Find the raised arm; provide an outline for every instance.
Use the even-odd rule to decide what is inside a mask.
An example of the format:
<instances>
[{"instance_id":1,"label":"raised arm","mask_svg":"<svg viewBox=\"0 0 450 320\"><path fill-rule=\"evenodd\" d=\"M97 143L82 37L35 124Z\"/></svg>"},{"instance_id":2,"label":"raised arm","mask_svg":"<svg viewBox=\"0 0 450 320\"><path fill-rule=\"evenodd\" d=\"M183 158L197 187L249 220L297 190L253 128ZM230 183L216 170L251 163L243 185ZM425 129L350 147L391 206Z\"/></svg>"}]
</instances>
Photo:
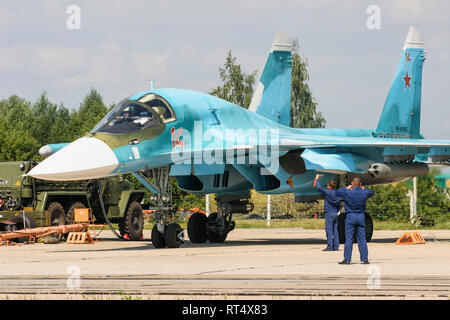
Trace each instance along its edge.
<instances>
[{"instance_id":1,"label":"raised arm","mask_svg":"<svg viewBox=\"0 0 450 320\"><path fill-rule=\"evenodd\" d=\"M322 187L320 183L320 182L319 178L324 175L321 175L317 174L315 177L314 182L314 186L317 187L317 188L321 193L326 194L328 193L328 190Z\"/></svg>"}]
</instances>

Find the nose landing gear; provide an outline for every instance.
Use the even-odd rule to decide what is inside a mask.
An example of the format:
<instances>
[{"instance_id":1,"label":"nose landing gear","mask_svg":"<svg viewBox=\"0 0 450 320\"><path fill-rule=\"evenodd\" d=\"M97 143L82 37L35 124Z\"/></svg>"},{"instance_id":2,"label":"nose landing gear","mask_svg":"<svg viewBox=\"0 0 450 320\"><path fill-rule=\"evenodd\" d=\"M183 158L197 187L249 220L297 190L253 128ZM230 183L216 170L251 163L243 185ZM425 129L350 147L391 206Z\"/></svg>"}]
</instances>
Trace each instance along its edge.
<instances>
[{"instance_id":1,"label":"nose landing gear","mask_svg":"<svg viewBox=\"0 0 450 320\"><path fill-rule=\"evenodd\" d=\"M144 186L156 196L156 210L153 214L153 217L156 222L152 230L152 243L155 248L179 248L184 242L184 231L178 223L170 223L168 218L170 209L171 209L172 197L170 182L170 166L166 166L133 174Z\"/></svg>"}]
</instances>

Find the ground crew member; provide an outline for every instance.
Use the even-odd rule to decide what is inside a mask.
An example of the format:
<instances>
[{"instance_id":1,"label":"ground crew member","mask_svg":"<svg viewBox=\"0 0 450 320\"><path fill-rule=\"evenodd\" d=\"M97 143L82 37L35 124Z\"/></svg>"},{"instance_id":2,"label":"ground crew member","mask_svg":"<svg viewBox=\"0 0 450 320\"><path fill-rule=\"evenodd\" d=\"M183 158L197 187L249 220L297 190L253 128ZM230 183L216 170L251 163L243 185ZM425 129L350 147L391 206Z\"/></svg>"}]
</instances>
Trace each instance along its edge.
<instances>
[{"instance_id":1,"label":"ground crew member","mask_svg":"<svg viewBox=\"0 0 450 320\"><path fill-rule=\"evenodd\" d=\"M336 196L343 198L344 202L345 212L347 213L345 221L345 231L346 239L344 249L344 260L338 263L341 264L350 264L351 260L354 235L356 229L356 237L360 254L361 263L365 264L369 264L368 257L368 251L365 232L365 218L366 200L374 195L373 191L366 189L362 186L359 178L353 178L351 185L346 188L341 188L336 191Z\"/></svg>"},{"instance_id":2,"label":"ground crew member","mask_svg":"<svg viewBox=\"0 0 450 320\"><path fill-rule=\"evenodd\" d=\"M327 189L323 188L320 183L319 178L324 175L317 174L315 178L314 184L318 189L324 196L325 229L327 240L327 247L323 251L339 251L338 221L338 212L340 207L340 203L341 199L336 196L336 183L334 180L330 180L327 185Z\"/></svg>"}]
</instances>

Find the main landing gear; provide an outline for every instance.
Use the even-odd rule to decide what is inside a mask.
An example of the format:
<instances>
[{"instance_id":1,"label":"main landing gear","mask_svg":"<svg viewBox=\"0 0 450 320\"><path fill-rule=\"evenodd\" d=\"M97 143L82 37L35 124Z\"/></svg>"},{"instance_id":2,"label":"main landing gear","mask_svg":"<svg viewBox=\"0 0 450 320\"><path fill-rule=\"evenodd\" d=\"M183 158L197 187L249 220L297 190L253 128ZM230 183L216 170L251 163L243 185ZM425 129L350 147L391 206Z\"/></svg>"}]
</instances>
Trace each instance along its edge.
<instances>
[{"instance_id":1,"label":"main landing gear","mask_svg":"<svg viewBox=\"0 0 450 320\"><path fill-rule=\"evenodd\" d=\"M254 206L249 200L249 194L244 195L222 196L217 196L216 199L218 211L211 214L207 217L204 214L197 212L190 217L187 227L188 235L192 243L204 243L208 241L212 243L222 243L226 240L228 233L235 228L235 223L232 219L232 213L240 213L247 214L253 210Z\"/></svg>"},{"instance_id":2,"label":"main landing gear","mask_svg":"<svg viewBox=\"0 0 450 320\"><path fill-rule=\"evenodd\" d=\"M207 218L203 213L195 212L190 218L188 222L187 229L189 238L192 243L205 243L208 241L212 243L223 243L226 239L229 232L233 230L235 226L235 222L231 220L232 216L232 213L225 215L220 216L217 212L212 213Z\"/></svg>"}]
</instances>

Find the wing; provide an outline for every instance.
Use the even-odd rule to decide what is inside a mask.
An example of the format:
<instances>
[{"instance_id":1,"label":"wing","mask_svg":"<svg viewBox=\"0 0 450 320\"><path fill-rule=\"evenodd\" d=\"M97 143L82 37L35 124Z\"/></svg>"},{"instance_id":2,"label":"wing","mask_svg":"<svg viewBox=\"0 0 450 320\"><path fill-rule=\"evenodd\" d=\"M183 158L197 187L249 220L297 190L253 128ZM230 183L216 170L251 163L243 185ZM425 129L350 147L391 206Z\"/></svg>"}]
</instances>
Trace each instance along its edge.
<instances>
[{"instance_id":1,"label":"wing","mask_svg":"<svg viewBox=\"0 0 450 320\"><path fill-rule=\"evenodd\" d=\"M450 164L450 141L444 140L416 139L393 139L371 138L334 137L332 136L307 136L309 137L290 138L280 139L280 152L294 152L296 149L305 163L305 169L336 173L343 172L361 173L366 172L372 163L381 162L407 162L418 161L435 165L446 165Z\"/></svg>"}]
</instances>

